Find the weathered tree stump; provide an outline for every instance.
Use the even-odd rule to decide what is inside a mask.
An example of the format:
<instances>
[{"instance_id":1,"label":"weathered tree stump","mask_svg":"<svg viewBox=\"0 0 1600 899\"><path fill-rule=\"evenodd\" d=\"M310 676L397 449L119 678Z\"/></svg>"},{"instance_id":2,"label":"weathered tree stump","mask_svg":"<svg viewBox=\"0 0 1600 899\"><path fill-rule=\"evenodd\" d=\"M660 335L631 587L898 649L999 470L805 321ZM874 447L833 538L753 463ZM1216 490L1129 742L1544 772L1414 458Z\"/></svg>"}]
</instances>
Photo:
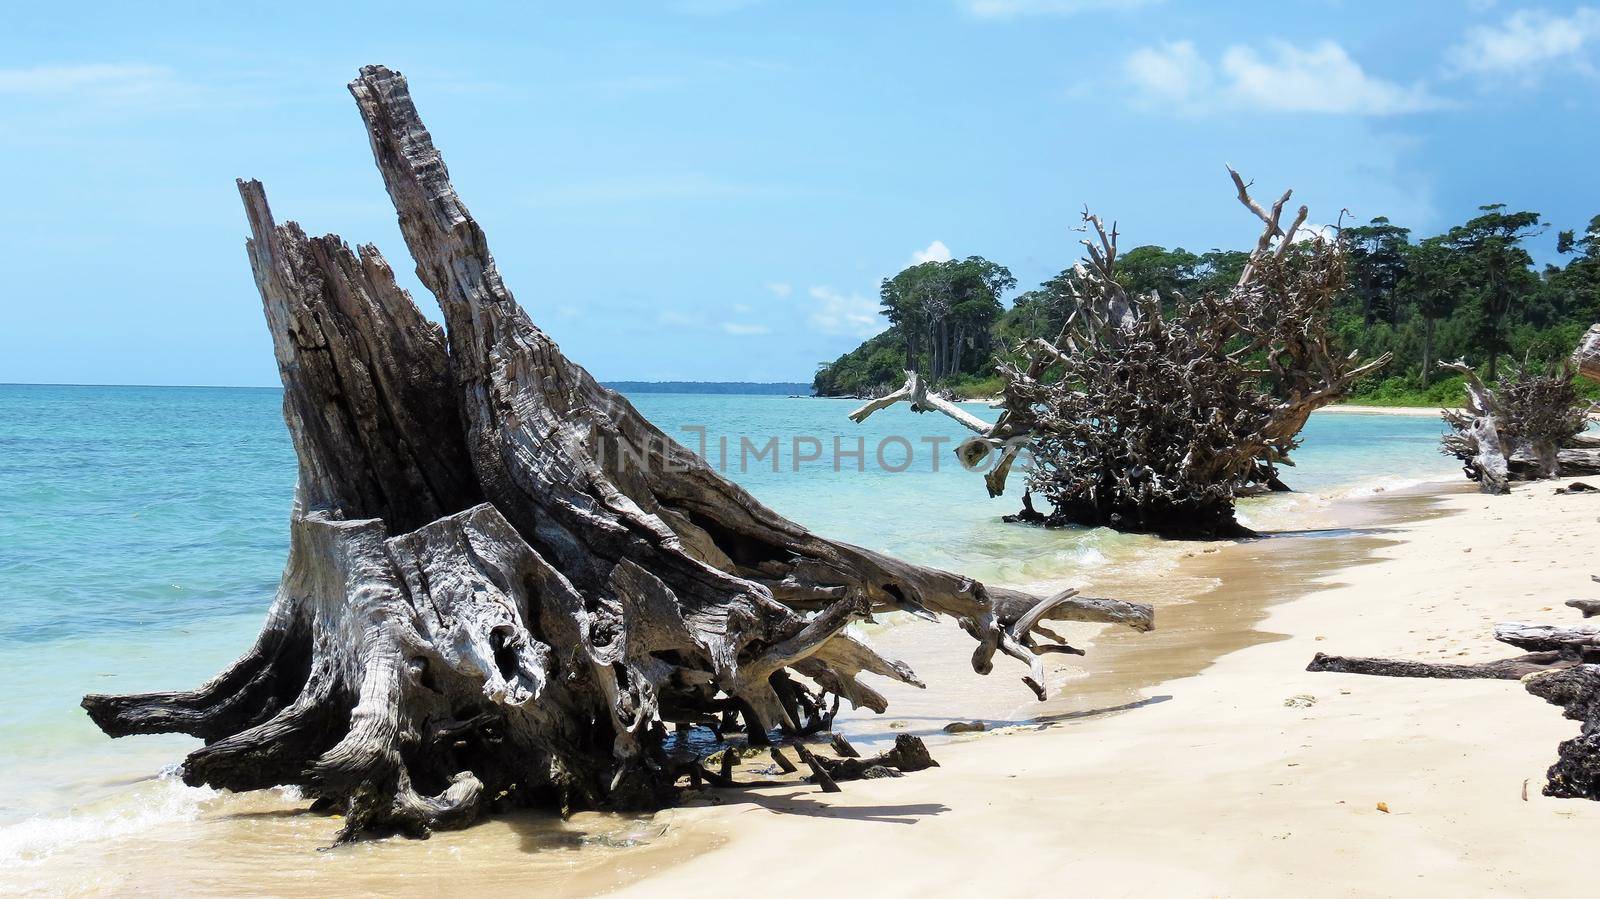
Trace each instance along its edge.
<instances>
[{"instance_id":1,"label":"weathered tree stump","mask_svg":"<svg viewBox=\"0 0 1600 899\"><path fill-rule=\"evenodd\" d=\"M673 745L666 728L742 726L753 743L826 728L840 699L882 712L886 699L858 677L865 672L920 686L908 666L881 656L845 631L850 622L871 612L897 610L953 617L978 639L972 666L987 674L998 651L1029 664L1028 685L1043 691L1035 630L1047 619L1111 622L1147 631L1153 624L1149 606L1063 593L1043 598L922 567L816 535L777 514L654 427L623 397L599 384L535 326L502 281L482 231L460 201L400 74L367 66L351 85L418 274L444 312L444 329L424 318L374 247L353 251L335 235L309 239L295 223L276 224L259 182L239 182L251 227L248 247L284 386L284 414L300 461L290 554L278 593L255 647L197 691L83 698L90 716L109 735L181 731L207 741L182 764L184 782L242 791L292 783L346 817L340 841L373 831L428 832L506 805L559 808L653 808L671 800L679 775L728 782Z\"/></svg>"},{"instance_id":2,"label":"weathered tree stump","mask_svg":"<svg viewBox=\"0 0 1600 899\"><path fill-rule=\"evenodd\" d=\"M1463 410L1442 410L1442 417L1452 430L1441 438L1442 451L1461 460L1466 477L1477 482L1484 493L1500 496L1510 492L1511 482L1586 475L1600 473L1600 446L1583 433L1592 404L1580 399L1575 389L1571 367L1565 363L1557 370L1541 373L1518 369L1491 390L1463 360L1439 363L1441 367L1463 375L1467 397ZM1573 359L1581 359L1585 350L1581 344Z\"/></svg>"}]
</instances>

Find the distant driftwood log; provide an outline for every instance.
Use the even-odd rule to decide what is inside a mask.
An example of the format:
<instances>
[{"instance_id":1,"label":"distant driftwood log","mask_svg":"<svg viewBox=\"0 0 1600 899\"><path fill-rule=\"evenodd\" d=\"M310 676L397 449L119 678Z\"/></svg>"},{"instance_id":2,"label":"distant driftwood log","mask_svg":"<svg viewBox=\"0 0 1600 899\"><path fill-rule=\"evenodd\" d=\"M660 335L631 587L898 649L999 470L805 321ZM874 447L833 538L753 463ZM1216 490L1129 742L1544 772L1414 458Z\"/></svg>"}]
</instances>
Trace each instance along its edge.
<instances>
[{"instance_id":1,"label":"distant driftwood log","mask_svg":"<svg viewBox=\"0 0 1600 899\"><path fill-rule=\"evenodd\" d=\"M883 657L845 631L851 620L890 609L953 617L977 640L972 667L987 674L999 652L1024 662L1030 687L1042 697L1049 619L1110 622L1145 631L1153 625L1151 607L1063 592L1044 598L912 564L819 536L778 515L655 428L624 397L600 385L533 324L502 281L480 227L464 207L398 73L369 66L350 84L419 277L444 310L445 329L425 319L373 245L353 250L337 236L309 237L294 223L276 224L258 181L239 182L253 235L247 245L285 388L284 413L300 463L289 556L277 596L256 644L236 663L193 692L85 696L83 706L108 735L182 731L207 741L182 763L185 783L242 790L297 784L323 809L345 814L340 841L371 831L426 832L508 806L650 809L671 801L680 779L729 783L729 751L719 772L704 767L685 732L703 727L711 745L737 733L762 746L828 728L841 700L883 712L886 699L858 677L863 672L921 686L907 665ZM918 740L908 737L871 761L824 758L794 743L818 783L931 765Z\"/></svg>"},{"instance_id":2,"label":"distant driftwood log","mask_svg":"<svg viewBox=\"0 0 1600 899\"><path fill-rule=\"evenodd\" d=\"M1003 493L1012 465L1023 455L1032 463L1019 519L1051 525L1079 524L1188 537L1225 537L1250 534L1234 517L1234 500L1241 491L1284 488L1277 476L1313 410L1344 398L1356 381L1388 363L1390 354L1365 362L1335 350L1329 328L1331 303L1345 282L1345 251L1340 241L1304 227L1309 211L1302 205L1286 228L1282 217L1292 193L1286 191L1268 211L1253 199L1242 176L1229 169L1239 200L1264 226L1235 286L1197 296L1129 295L1118 279L1118 232L1085 212L1087 259L1078 264L1070 281L1069 315L1055 340L1033 339L1016 348L1020 361L1001 363L1001 414L992 424L935 395L912 371L901 389L852 412L857 422L897 402L946 414L975 433L956 450L970 468L987 464L986 483L991 497ZM1035 511L1031 500L1036 492L1052 505L1048 515Z\"/></svg>"}]
</instances>

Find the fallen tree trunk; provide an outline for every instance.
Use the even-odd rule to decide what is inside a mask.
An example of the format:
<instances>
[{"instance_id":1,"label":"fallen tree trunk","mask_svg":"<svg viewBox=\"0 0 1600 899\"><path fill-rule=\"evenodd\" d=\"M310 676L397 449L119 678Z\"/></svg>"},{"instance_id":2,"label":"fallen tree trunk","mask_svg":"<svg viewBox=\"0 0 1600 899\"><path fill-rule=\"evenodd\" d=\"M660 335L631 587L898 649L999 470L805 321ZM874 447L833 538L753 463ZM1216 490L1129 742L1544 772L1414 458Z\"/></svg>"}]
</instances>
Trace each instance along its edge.
<instances>
[{"instance_id":1,"label":"fallen tree trunk","mask_svg":"<svg viewBox=\"0 0 1600 899\"><path fill-rule=\"evenodd\" d=\"M1559 744L1557 761L1549 768L1544 794L1555 797L1600 799L1600 630L1590 627L1566 627L1506 622L1495 627L1495 640L1531 651L1521 656L1484 663L1466 664L1438 663L1390 659L1333 656L1317 653L1308 667L1310 671L1421 678L1520 680L1528 692L1564 708L1565 716L1583 723L1579 736ZM1585 599L1567 602L1589 617L1600 604Z\"/></svg>"},{"instance_id":2,"label":"fallen tree trunk","mask_svg":"<svg viewBox=\"0 0 1600 899\"><path fill-rule=\"evenodd\" d=\"M859 676L865 672L921 686L908 666L878 654L845 630L857 618L890 609L952 617L977 639L973 668L987 674L998 652L1026 663L1028 686L1043 696L1042 623L1052 619L1109 622L1147 631L1153 624L1149 606L1061 593L1044 598L912 564L818 536L778 515L650 424L622 396L601 386L535 326L503 283L480 228L463 206L399 73L368 66L351 85L419 277L444 310L445 329L426 321L373 246L353 251L334 235L309 239L295 223L276 224L259 182L239 182L253 234L247 245L284 385L284 414L300 461L290 554L277 596L254 648L197 691L83 698L91 718L109 735L181 731L207 740L183 762L184 781L242 791L292 783L346 816L339 840L390 829L420 835L507 805L559 808L653 808L672 800L680 774L696 781L707 773L665 728L739 728L755 744L825 729L841 699L882 712L887 701Z\"/></svg>"}]
</instances>

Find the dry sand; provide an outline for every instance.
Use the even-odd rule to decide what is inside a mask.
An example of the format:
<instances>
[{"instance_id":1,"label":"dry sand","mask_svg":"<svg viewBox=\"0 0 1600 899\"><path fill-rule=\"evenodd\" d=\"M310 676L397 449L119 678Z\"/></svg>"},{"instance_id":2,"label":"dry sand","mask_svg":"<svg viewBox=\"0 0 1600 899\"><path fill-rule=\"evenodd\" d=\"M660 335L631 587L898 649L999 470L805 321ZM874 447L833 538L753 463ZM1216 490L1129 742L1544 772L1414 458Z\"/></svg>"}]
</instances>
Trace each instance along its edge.
<instances>
[{"instance_id":1,"label":"dry sand","mask_svg":"<svg viewBox=\"0 0 1600 899\"><path fill-rule=\"evenodd\" d=\"M1319 591L1272 608L1260 627L1283 638L1231 652L1201 673L1148 688L1146 705L1116 714L1069 718L1032 734L984 736L940 748L941 768L906 778L849 784L840 796L794 787L717 808L680 810L675 825L726 840L713 851L669 865L623 891L657 896L738 884L778 897L824 889L836 895L1037 894L1064 890L1091 895L1576 895L1589 889L1582 874L1600 817L1600 804L1544 798L1538 791L1557 744L1577 726L1512 682L1377 679L1303 671L1315 651L1472 661L1516 654L1488 637L1499 620L1567 621L1576 617L1561 601L1595 593L1588 569L1600 567L1600 500L1590 495L1555 496L1547 483L1520 487L1513 496L1447 495L1439 515L1354 537L1304 538L1260 543L1225 550L1210 560L1225 587L1207 601L1227 602L1231 584L1296 573L1278 565L1321 540L1360 544L1376 561L1332 572ZM1163 653L1159 632L1140 639L1142 654Z\"/></svg>"}]
</instances>

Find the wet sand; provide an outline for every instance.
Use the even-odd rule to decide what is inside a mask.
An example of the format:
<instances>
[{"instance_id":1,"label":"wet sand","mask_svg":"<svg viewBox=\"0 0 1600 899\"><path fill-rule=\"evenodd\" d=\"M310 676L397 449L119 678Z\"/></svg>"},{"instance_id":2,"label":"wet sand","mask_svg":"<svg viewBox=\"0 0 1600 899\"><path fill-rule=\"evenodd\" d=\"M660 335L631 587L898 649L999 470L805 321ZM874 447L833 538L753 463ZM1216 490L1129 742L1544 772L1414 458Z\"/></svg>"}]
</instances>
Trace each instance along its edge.
<instances>
[{"instance_id":1,"label":"wet sand","mask_svg":"<svg viewBox=\"0 0 1600 899\"><path fill-rule=\"evenodd\" d=\"M764 891L786 896L826 884L846 894L902 895L969 884L998 894L1033 893L1056 878L1103 894L1308 892L1487 892L1514 887L1559 893L1563 880L1553 873L1580 855L1599 814L1592 805L1541 799L1536 790L1544 767L1573 726L1512 683L1395 681L1303 672L1311 653L1496 656L1488 630L1496 617L1566 620L1554 607L1588 577L1569 565L1577 546L1596 547L1592 498L1554 497L1543 484L1497 501L1445 486L1438 495L1382 496L1333 508L1323 528L1237 544L1165 544L1148 567L1113 566L1088 591L1156 603L1159 629L1149 634L1077 626L1069 636L1090 653L1056 666L1050 702L1032 702L1003 659L986 679L965 668L971 641L949 624L868 628L874 643L910 661L930 684L927 692L891 685L889 716L842 715L841 728L868 746L903 730L933 736L942 768L895 780L854 783L835 796L804 784L706 794L685 807L650 816L514 816L417 842L394 838L320 853L338 822L301 813L304 804L274 793L215 797L192 821L84 842L20 873L10 886L65 891L260 894L504 893L533 891L556 896L649 891L653 896L758 880ZM1463 559L1518 588L1477 590L1466 607ZM950 739L939 728L954 718L984 718L994 731ZM1524 527L1516 542L1494 550L1485 535ZM760 759L745 765L745 776L766 776ZM1519 799L1522 780L1534 783L1529 803ZM157 780L141 789L177 789ZM1461 541L1484 543L1467 555Z\"/></svg>"}]
</instances>

